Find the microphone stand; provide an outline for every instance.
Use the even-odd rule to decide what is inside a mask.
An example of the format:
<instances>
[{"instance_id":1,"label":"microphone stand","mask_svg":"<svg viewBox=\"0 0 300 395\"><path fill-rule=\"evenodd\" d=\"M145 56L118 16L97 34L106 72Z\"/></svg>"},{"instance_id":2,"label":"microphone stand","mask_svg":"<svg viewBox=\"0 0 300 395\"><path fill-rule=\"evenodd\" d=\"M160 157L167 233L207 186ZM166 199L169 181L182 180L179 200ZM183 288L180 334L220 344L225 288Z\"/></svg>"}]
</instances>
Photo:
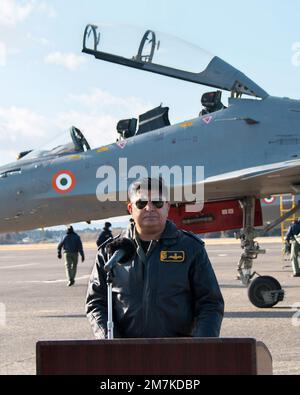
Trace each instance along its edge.
<instances>
[{"instance_id":1,"label":"microphone stand","mask_svg":"<svg viewBox=\"0 0 300 395\"><path fill-rule=\"evenodd\" d=\"M107 273L106 279L107 289L107 309L108 313L107 324L107 339L114 339L113 329L114 331L113 314L112 286L113 282L113 267L119 263L123 263L122 259L125 259L124 262L130 260L130 256L135 254L135 247L132 241L128 239L124 238L119 240L116 240L115 245L116 250L113 253L113 254L108 261L104 266L104 269ZM128 249L129 251L131 255L128 254Z\"/></svg>"},{"instance_id":2,"label":"microphone stand","mask_svg":"<svg viewBox=\"0 0 300 395\"><path fill-rule=\"evenodd\" d=\"M106 281L107 287L107 307L108 311L107 330L107 339L112 339L114 338L113 331L114 327L113 320L113 315L112 310L113 312L112 297L112 290L113 276L112 271L114 267L117 263L123 256L124 255L124 251L120 250L116 250L108 262L106 263L104 268L107 273Z\"/></svg>"},{"instance_id":3,"label":"microphone stand","mask_svg":"<svg viewBox=\"0 0 300 395\"><path fill-rule=\"evenodd\" d=\"M107 287L107 293L108 311L107 330L107 339L113 339L114 337L113 332L114 326L113 322L112 307L112 269L110 269L107 273L107 279L106 277Z\"/></svg>"}]
</instances>

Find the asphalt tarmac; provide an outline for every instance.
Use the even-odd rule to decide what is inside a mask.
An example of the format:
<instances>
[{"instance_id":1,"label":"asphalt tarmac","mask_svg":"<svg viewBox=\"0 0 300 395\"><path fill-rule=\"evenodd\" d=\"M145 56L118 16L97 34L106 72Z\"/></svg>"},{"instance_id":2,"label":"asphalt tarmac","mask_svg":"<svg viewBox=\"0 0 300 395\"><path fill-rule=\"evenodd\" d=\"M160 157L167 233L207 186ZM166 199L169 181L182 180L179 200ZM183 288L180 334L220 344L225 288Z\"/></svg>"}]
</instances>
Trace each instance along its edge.
<instances>
[{"instance_id":1,"label":"asphalt tarmac","mask_svg":"<svg viewBox=\"0 0 300 395\"><path fill-rule=\"evenodd\" d=\"M36 374L35 347L37 340L94 339L84 311L85 297L89 275L93 265L96 250L92 244L85 245L86 261L79 264L76 285L67 288L63 261L56 259L56 245L0 247L0 374ZM296 314L296 303L300 307L300 278L292 278L289 263L283 261L280 243L266 238L260 245L267 250L267 254L259 256L254 265L256 271L262 275L271 275L278 279L286 293L284 301L270 309L258 309L249 302L247 295L247 289L236 280L236 266L241 252L238 241L225 242L221 240L207 241L207 250L219 281L225 301L225 316L223 321L221 337L252 337L264 342L272 354L274 374L300 374L300 312Z\"/></svg>"}]
</instances>

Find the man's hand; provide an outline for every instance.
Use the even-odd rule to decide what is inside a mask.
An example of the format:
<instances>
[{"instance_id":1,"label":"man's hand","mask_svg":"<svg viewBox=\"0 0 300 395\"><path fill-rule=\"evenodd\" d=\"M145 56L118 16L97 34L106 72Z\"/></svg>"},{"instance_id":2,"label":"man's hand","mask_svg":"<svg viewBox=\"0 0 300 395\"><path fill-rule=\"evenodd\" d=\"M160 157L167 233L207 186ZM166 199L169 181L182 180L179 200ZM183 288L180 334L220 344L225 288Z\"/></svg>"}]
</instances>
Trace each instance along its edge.
<instances>
[{"instance_id":1,"label":"man's hand","mask_svg":"<svg viewBox=\"0 0 300 395\"><path fill-rule=\"evenodd\" d=\"M285 240L285 244L283 248L283 252L285 255L289 255L291 252L291 244L289 240Z\"/></svg>"},{"instance_id":2,"label":"man's hand","mask_svg":"<svg viewBox=\"0 0 300 395\"><path fill-rule=\"evenodd\" d=\"M81 257L82 263L85 261L85 256L83 254Z\"/></svg>"},{"instance_id":3,"label":"man's hand","mask_svg":"<svg viewBox=\"0 0 300 395\"><path fill-rule=\"evenodd\" d=\"M60 259L62 258L61 252L58 252L57 256L59 260Z\"/></svg>"}]
</instances>

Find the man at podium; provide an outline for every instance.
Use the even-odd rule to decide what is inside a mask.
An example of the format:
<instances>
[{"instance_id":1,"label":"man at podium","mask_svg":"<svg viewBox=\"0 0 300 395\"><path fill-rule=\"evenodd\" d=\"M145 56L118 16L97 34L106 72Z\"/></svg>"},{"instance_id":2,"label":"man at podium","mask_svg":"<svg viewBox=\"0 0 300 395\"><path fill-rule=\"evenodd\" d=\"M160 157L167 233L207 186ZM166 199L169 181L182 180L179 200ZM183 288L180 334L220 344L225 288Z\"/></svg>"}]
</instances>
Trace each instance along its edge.
<instances>
[{"instance_id":1,"label":"man at podium","mask_svg":"<svg viewBox=\"0 0 300 395\"><path fill-rule=\"evenodd\" d=\"M126 237L133 241L135 248L133 256L125 263L116 265L112 270L112 296L114 331L115 337L128 338L202 337L219 337L224 310L224 302L212 267L203 242L193 233L180 230L168 218L169 204L167 199L168 193L162 179L145 178L134 182L130 187L128 193L129 197L128 210L134 221L134 226L128 227ZM96 338L102 339L107 337L107 321L108 321L106 272L104 267L109 260L109 245L99 249L89 283L86 302L86 312Z\"/></svg>"}]
</instances>

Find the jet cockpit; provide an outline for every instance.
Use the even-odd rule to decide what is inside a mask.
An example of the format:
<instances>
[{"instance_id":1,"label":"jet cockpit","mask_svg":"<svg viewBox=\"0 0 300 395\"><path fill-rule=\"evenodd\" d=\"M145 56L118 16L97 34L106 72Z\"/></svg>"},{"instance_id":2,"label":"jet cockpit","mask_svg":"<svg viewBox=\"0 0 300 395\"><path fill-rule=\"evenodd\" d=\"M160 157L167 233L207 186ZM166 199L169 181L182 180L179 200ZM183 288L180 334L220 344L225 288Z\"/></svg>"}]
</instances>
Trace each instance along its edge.
<instances>
[{"instance_id":1,"label":"jet cockpit","mask_svg":"<svg viewBox=\"0 0 300 395\"><path fill-rule=\"evenodd\" d=\"M17 159L22 160L30 160L44 158L60 156L86 151L91 149L89 144L83 134L79 129L74 126L72 126L69 130L62 134L61 134L42 147L41 148L22 152L18 155Z\"/></svg>"}]
</instances>

